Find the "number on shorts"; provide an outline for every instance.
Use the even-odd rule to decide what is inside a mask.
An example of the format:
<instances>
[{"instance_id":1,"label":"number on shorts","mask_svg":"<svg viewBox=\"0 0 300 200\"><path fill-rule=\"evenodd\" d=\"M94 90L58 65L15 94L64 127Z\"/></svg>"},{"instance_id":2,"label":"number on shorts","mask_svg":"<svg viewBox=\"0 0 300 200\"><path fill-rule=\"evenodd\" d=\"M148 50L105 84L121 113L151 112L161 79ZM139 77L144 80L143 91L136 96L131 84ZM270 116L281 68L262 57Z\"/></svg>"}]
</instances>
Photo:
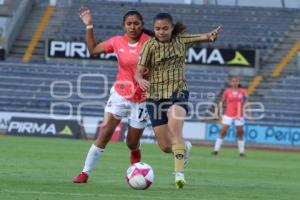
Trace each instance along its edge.
<instances>
[{"instance_id":1,"label":"number on shorts","mask_svg":"<svg viewBox=\"0 0 300 200\"><path fill-rule=\"evenodd\" d=\"M139 113L138 118L141 119L142 117L142 116L144 109L143 108L139 108Z\"/></svg>"}]
</instances>

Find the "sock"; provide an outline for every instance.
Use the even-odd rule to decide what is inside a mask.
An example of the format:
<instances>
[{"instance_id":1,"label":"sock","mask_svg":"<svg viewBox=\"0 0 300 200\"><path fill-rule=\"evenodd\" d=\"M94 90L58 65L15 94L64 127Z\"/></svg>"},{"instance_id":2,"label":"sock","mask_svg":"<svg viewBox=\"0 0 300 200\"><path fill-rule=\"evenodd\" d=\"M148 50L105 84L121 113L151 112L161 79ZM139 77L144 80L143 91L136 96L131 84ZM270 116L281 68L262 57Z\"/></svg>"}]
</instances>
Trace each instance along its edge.
<instances>
[{"instance_id":1,"label":"sock","mask_svg":"<svg viewBox=\"0 0 300 200\"><path fill-rule=\"evenodd\" d=\"M185 178L184 177L184 173L180 172L176 172L175 175L175 180L184 180Z\"/></svg>"},{"instance_id":2,"label":"sock","mask_svg":"<svg viewBox=\"0 0 300 200\"><path fill-rule=\"evenodd\" d=\"M105 150L98 147L94 144L92 144L92 146L90 148L86 158L84 167L82 171L85 172L89 174L92 170L96 164L97 160L101 157L104 151Z\"/></svg>"},{"instance_id":3,"label":"sock","mask_svg":"<svg viewBox=\"0 0 300 200\"><path fill-rule=\"evenodd\" d=\"M245 141L243 140L238 140L238 147L239 153L244 153L245 151Z\"/></svg>"},{"instance_id":4,"label":"sock","mask_svg":"<svg viewBox=\"0 0 300 200\"><path fill-rule=\"evenodd\" d=\"M176 174L178 172L182 172L183 174L184 170L184 165L185 149L185 144L175 144L173 145L172 146L173 153L174 157L175 170Z\"/></svg>"},{"instance_id":5,"label":"sock","mask_svg":"<svg viewBox=\"0 0 300 200\"><path fill-rule=\"evenodd\" d=\"M132 150L131 151L130 158L131 164L133 164L141 161L141 151L139 147L138 149Z\"/></svg>"},{"instance_id":6,"label":"sock","mask_svg":"<svg viewBox=\"0 0 300 200\"><path fill-rule=\"evenodd\" d=\"M223 139L219 138L218 137L215 143L214 150L215 151L219 151L222 145L223 141Z\"/></svg>"}]
</instances>

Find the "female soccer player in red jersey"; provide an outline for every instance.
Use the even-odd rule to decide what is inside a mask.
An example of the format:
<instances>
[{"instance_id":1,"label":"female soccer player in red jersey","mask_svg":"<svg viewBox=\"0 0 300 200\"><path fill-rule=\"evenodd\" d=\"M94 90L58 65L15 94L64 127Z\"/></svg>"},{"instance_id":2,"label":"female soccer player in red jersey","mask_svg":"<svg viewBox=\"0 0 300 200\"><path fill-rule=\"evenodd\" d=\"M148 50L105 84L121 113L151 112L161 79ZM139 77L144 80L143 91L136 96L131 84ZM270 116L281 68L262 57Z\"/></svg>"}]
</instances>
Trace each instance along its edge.
<instances>
[{"instance_id":1,"label":"female soccer player in red jersey","mask_svg":"<svg viewBox=\"0 0 300 200\"><path fill-rule=\"evenodd\" d=\"M144 129L147 124L146 116L147 116L144 93L136 82L134 76L137 66L139 54L143 44L150 38L150 31L144 29L144 24L142 16L137 10L131 10L126 13L123 18L123 25L125 34L121 36L114 36L102 42L97 44L94 35L92 17L90 11L87 7L82 7L79 14L82 21L86 26L86 41L90 54L110 53L114 52L116 54L118 61L118 71L116 80L110 92L110 96L105 109L105 113L104 122L102 123L101 132L95 142L90 148L85 161L84 167L81 173L73 179L73 183L86 183L91 172L97 161L102 155L107 144L111 138L114 131L123 117L128 117L129 121L128 133L126 142L128 147L131 151L130 159L131 163L139 162L141 159L140 143L139 142Z\"/></svg>"},{"instance_id":2,"label":"female soccer player in red jersey","mask_svg":"<svg viewBox=\"0 0 300 200\"><path fill-rule=\"evenodd\" d=\"M219 109L222 110L224 102L226 104L226 108L222 118L222 126L219 138L216 140L213 152L212 153L213 155L217 155L222 145L224 137L225 137L228 129L233 123L236 128L238 139L238 149L241 157L245 157L245 149L244 132L243 130L245 122L243 110L244 106L247 101L248 97L246 90L240 87L240 78L237 76L233 76L229 79L230 81L231 87L226 89L223 94L222 99L219 105Z\"/></svg>"}]
</instances>

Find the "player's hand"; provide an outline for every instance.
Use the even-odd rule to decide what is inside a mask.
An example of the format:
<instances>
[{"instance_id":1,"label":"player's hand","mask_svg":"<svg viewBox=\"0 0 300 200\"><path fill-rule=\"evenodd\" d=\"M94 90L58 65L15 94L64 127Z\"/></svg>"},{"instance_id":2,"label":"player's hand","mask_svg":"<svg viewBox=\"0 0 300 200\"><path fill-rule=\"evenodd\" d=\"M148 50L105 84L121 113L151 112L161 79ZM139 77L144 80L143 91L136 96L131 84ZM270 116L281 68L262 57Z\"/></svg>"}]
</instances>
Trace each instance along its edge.
<instances>
[{"instance_id":1,"label":"player's hand","mask_svg":"<svg viewBox=\"0 0 300 200\"><path fill-rule=\"evenodd\" d=\"M89 8L85 6L82 6L79 10L78 14L82 21L86 26L88 25L92 25L92 18Z\"/></svg>"},{"instance_id":2,"label":"player's hand","mask_svg":"<svg viewBox=\"0 0 300 200\"><path fill-rule=\"evenodd\" d=\"M210 32L209 32L207 36L209 41L212 42L216 41L218 37L219 32L221 28L221 26L218 26L218 27Z\"/></svg>"},{"instance_id":3,"label":"player's hand","mask_svg":"<svg viewBox=\"0 0 300 200\"><path fill-rule=\"evenodd\" d=\"M147 91L150 85L149 81L145 79L141 78L137 80L138 83L143 91Z\"/></svg>"}]
</instances>

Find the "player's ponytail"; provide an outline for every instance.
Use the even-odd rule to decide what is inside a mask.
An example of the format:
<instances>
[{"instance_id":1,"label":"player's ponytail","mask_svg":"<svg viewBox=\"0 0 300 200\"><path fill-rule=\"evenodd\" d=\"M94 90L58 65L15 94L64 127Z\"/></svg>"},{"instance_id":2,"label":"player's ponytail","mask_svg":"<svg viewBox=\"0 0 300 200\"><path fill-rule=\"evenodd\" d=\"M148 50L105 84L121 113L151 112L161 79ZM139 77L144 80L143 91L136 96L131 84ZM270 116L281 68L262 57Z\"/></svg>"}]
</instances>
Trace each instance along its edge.
<instances>
[{"instance_id":1,"label":"player's ponytail","mask_svg":"<svg viewBox=\"0 0 300 200\"><path fill-rule=\"evenodd\" d=\"M144 28L143 29L142 31L146 34L152 37L156 36L155 35L154 31Z\"/></svg>"},{"instance_id":2,"label":"player's ponytail","mask_svg":"<svg viewBox=\"0 0 300 200\"><path fill-rule=\"evenodd\" d=\"M176 25L175 23L174 28L172 34L174 36L176 36L185 32L186 32L187 28L187 26L181 22L176 22Z\"/></svg>"}]
</instances>

